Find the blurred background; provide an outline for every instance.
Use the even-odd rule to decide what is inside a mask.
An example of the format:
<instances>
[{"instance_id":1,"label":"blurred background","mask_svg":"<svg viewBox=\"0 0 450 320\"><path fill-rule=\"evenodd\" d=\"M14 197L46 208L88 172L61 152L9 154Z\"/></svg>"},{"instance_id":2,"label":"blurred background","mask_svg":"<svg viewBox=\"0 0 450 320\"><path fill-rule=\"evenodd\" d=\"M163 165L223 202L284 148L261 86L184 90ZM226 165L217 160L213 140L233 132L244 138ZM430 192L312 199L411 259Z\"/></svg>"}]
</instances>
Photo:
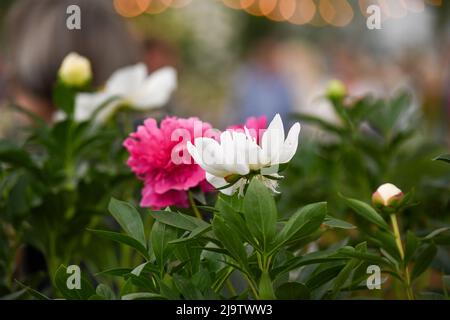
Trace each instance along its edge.
<instances>
[{"instance_id":1,"label":"blurred background","mask_svg":"<svg viewBox=\"0 0 450 320\"><path fill-rule=\"evenodd\" d=\"M350 95L359 96L369 93L386 97L405 87L413 93L415 105L424 109L430 136L446 142L450 103L450 81L448 73L450 42L449 3L441 0L193 0L103 0L90 2L107 2L117 16L122 18L133 42L111 29L110 36L122 37L121 43L112 44L98 32L96 40L90 31L90 24L100 22L102 17L91 17L90 10L83 10L83 1L79 1L82 5L82 30L55 30L67 17L65 10L67 6L61 5L59 11L52 7L52 1L30 1L2 0L0 6L2 29L0 61L0 101L9 97L23 102L23 87L37 87L27 79L51 83L51 72L41 79L28 73L45 71L29 64L48 64L55 78L56 69L65 54L76 46L66 44L76 34L84 35L76 41L94 41L97 55L93 60L94 69L105 69L99 82L104 81L114 67L144 60L151 71L166 65L176 66L180 75L180 87L169 108L170 112L181 116L196 115L220 127L242 121L249 116L266 115L270 117L276 112L286 115L298 111L309 113L331 120L335 117L331 108L320 99L330 79L341 79L348 87ZM366 25L367 7L372 4L380 5L382 30L369 30ZM101 60L119 53L123 58L110 61L108 67L97 67ZM0 130L10 124L2 107ZM44 61L43 52L53 52L45 56L55 61ZM25 13L13 14L14 8ZM86 46L77 51L90 51Z\"/></svg>"},{"instance_id":2,"label":"blurred background","mask_svg":"<svg viewBox=\"0 0 450 320\"><path fill-rule=\"evenodd\" d=\"M369 202L372 192L382 183L393 182L407 192L415 189L418 205L404 211L403 229L414 229L425 235L434 228L447 227L450 219L450 171L445 164L431 161L438 154L449 153L450 93L450 1L438 0L38 0L0 0L0 136L18 140L22 132L10 105L16 104L36 113L51 124L56 109L52 102L52 91L60 64L67 54L74 51L89 58L93 66L94 84L99 89L116 69L142 61L151 72L165 66L175 66L179 75L179 87L164 112L182 117L196 116L222 129L232 124L243 123L247 117L265 115L270 120L276 112L281 114L287 126L295 113L302 121L301 146L280 186L279 205L284 216L306 203L328 200L331 214L353 221L357 220L341 202L339 193ZM346 126L346 120L324 95L332 79L340 79L347 88L349 96L357 98L349 104L350 126L337 131L334 125ZM104 186L103 195L107 201L111 197L110 183L98 178L99 184L90 189L80 183L76 190L81 193L78 211L85 213L85 202L102 212L106 211L92 191ZM4 192L5 207L12 212L30 212L41 205L26 198L27 194L18 188L18 200ZM70 30L66 28L67 6L77 4L81 9L81 30ZM381 9L381 30L370 30L367 26L367 7L374 4ZM450 274L450 253L441 250L434 268ZM326 125L315 120L315 127L304 121L306 115L326 121ZM61 162L49 153L55 162L50 171L58 172ZM325 245L334 244L346 234L325 240ZM125 159L112 157L112 161L124 165ZM120 149L122 138L116 137ZM363 100L369 94L374 100ZM25 179L24 188L31 184Z\"/></svg>"}]
</instances>

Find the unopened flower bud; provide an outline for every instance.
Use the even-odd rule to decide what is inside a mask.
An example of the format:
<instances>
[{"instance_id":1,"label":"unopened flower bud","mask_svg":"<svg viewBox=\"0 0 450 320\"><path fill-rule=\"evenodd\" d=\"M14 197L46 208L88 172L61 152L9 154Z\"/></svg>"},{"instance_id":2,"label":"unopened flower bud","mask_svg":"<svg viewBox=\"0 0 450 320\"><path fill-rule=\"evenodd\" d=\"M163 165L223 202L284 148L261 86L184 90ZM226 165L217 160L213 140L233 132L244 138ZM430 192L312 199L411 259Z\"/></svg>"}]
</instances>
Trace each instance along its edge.
<instances>
[{"instance_id":1,"label":"unopened flower bud","mask_svg":"<svg viewBox=\"0 0 450 320\"><path fill-rule=\"evenodd\" d=\"M67 85L75 87L80 87L88 83L88 82L92 77L92 71L90 61L86 58L76 53L71 53L64 58L64 59L58 73L61 80Z\"/></svg>"},{"instance_id":2,"label":"unopened flower bud","mask_svg":"<svg viewBox=\"0 0 450 320\"><path fill-rule=\"evenodd\" d=\"M394 207L401 202L404 196L403 192L399 188L394 185L390 183L387 183L380 186L377 190L372 196L372 201L375 206L388 207Z\"/></svg>"},{"instance_id":3,"label":"unopened flower bud","mask_svg":"<svg viewBox=\"0 0 450 320\"><path fill-rule=\"evenodd\" d=\"M327 94L326 92L327 97L333 100L340 99L344 98L347 94L347 88L343 82L335 79L335 80L330 81L327 88Z\"/></svg>"}]
</instances>

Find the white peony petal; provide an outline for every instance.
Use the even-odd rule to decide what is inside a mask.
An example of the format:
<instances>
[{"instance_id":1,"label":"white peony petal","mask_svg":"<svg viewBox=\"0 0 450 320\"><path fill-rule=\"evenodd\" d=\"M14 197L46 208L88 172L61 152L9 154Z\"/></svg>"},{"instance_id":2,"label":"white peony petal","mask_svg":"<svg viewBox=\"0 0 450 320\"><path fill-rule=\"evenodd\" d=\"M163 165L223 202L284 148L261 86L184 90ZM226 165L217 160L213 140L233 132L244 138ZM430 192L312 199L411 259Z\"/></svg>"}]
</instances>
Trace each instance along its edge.
<instances>
[{"instance_id":1,"label":"white peony petal","mask_svg":"<svg viewBox=\"0 0 450 320\"><path fill-rule=\"evenodd\" d=\"M280 156L279 163L281 164L289 162L293 157L297 151L298 145L299 136L301 128L300 124L297 121L291 128L288 133L288 135L283 145L283 147Z\"/></svg>"},{"instance_id":2,"label":"white peony petal","mask_svg":"<svg viewBox=\"0 0 450 320\"><path fill-rule=\"evenodd\" d=\"M213 186L217 189L221 188L229 184L224 178L220 177L218 177L207 172L206 175L206 180ZM234 193L232 187L228 187L230 188L223 189L219 191L227 195L231 195Z\"/></svg>"},{"instance_id":3,"label":"white peony petal","mask_svg":"<svg viewBox=\"0 0 450 320\"><path fill-rule=\"evenodd\" d=\"M112 96L104 92L98 93L81 93L76 96L75 103L74 117L75 121L80 122L84 121L89 120L97 109Z\"/></svg>"},{"instance_id":4,"label":"white peony petal","mask_svg":"<svg viewBox=\"0 0 450 320\"><path fill-rule=\"evenodd\" d=\"M105 91L113 95L126 96L141 86L148 74L147 68L144 63L140 63L135 65L122 68L115 71L111 76L107 82L105 87Z\"/></svg>"},{"instance_id":5,"label":"white peony petal","mask_svg":"<svg viewBox=\"0 0 450 320\"><path fill-rule=\"evenodd\" d=\"M401 191L398 187L391 183L386 183L382 185L376 190L382 199L385 205L388 205L389 201L393 198L397 196L402 194L402 189Z\"/></svg>"},{"instance_id":6,"label":"white peony petal","mask_svg":"<svg viewBox=\"0 0 450 320\"><path fill-rule=\"evenodd\" d=\"M133 104L133 107L140 110L145 110L151 108L161 107L167 103L171 95L177 86L177 74L175 69L171 67L164 67L154 72L146 79L130 94L129 98Z\"/></svg>"},{"instance_id":7,"label":"white peony petal","mask_svg":"<svg viewBox=\"0 0 450 320\"><path fill-rule=\"evenodd\" d=\"M207 172L219 177L227 177L230 173L226 169L223 164L222 157L223 159L223 154L221 146L214 139L208 138L195 138L195 146L196 152L191 153L188 148L188 150L193 157L197 164L198 164Z\"/></svg>"},{"instance_id":8,"label":"white peony petal","mask_svg":"<svg viewBox=\"0 0 450 320\"><path fill-rule=\"evenodd\" d=\"M222 149L223 154L223 158L218 160L225 169L225 170L231 174L235 174L244 175L248 174L250 170L248 164L247 158L246 157L247 153L246 146L247 142L247 138L245 134L233 131L229 131L227 130L221 134L220 140L220 144Z\"/></svg>"}]
</instances>

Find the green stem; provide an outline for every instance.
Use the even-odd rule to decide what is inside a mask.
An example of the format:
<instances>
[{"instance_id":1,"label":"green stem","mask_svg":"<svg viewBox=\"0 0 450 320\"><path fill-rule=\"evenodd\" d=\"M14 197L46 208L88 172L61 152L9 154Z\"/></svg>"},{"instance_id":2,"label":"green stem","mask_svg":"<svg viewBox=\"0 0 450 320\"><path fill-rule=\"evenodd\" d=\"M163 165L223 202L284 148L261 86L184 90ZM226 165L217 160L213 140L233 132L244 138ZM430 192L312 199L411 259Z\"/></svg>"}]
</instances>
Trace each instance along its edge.
<instances>
[{"instance_id":1,"label":"green stem","mask_svg":"<svg viewBox=\"0 0 450 320\"><path fill-rule=\"evenodd\" d=\"M203 218L195 203L195 201L192 195L191 191L188 191L188 195L189 201L196 217L202 220L203 220Z\"/></svg>"},{"instance_id":2,"label":"green stem","mask_svg":"<svg viewBox=\"0 0 450 320\"><path fill-rule=\"evenodd\" d=\"M245 275L245 277L251 289L256 300L259 300L259 296L255 286L252 281L248 275Z\"/></svg>"},{"instance_id":3,"label":"green stem","mask_svg":"<svg viewBox=\"0 0 450 320\"><path fill-rule=\"evenodd\" d=\"M237 296L237 293L232 283L231 284L231 280L228 278L226 282L227 287L229 291L232 296Z\"/></svg>"},{"instance_id":4,"label":"green stem","mask_svg":"<svg viewBox=\"0 0 450 320\"><path fill-rule=\"evenodd\" d=\"M404 268L403 273L404 282L406 289L406 294L408 299L410 300L414 300L414 295L411 284L411 280L409 272L408 266L405 260L405 256L402 242L397 219L396 214L391 214L390 217L394 234L395 241L401 258L403 263L402 263Z\"/></svg>"},{"instance_id":5,"label":"green stem","mask_svg":"<svg viewBox=\"0 0 450 320\"><path fill-rule=\"evenodd\" d=\"M401 259L404 260L404 252L401 240L400 233L396 216L395 214L391 214L390 217L394 233L395 241L400 254Z\"/></svg>"}]
</instances>

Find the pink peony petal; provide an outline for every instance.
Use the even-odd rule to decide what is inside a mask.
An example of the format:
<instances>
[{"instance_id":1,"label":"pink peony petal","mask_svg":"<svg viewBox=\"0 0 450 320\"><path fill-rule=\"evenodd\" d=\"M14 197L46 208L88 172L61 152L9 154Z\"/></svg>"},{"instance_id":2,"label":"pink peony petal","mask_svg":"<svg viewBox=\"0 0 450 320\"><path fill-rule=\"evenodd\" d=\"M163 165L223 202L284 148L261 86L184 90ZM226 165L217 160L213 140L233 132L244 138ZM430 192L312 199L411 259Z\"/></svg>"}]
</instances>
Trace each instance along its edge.
<instances>
[{"instance_id":1,"label":"pink peony petal","mask_svg":"<svg viewBox=\"0 0 450 320\"><path fill-rule=\"evenodd\" d=\"M145 186L142 192L141 206L156 208L170 205L187 206L187 201L186 191L202 184L205 180L205 171L193 161L187 150L187 141L194 142L195 138L204 136L212 130L212 126L208 123L203 122L196 118L183 119L174 117L166 117L161 123L159 129L155 119L148 119L132 133L128 137L123 144L130 154L127 164L138 178L145 181Z\"/></svg>"}]
</instances>

